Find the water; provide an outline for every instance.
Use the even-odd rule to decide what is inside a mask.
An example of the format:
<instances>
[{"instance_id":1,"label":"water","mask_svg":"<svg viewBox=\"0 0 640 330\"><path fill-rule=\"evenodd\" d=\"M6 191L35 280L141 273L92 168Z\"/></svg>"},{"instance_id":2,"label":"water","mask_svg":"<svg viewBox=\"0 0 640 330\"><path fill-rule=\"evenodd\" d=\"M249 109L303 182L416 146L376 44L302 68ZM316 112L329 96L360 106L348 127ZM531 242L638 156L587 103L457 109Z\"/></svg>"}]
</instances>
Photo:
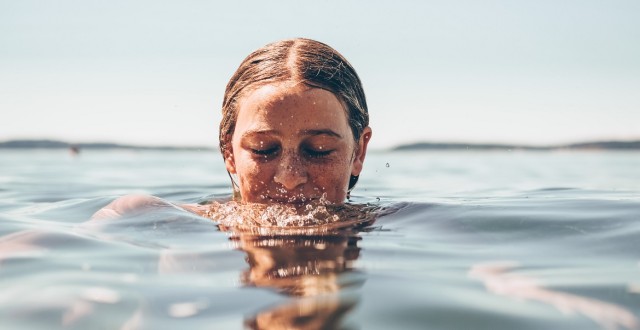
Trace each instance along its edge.
<instances>
[{"instance_id":1,"label":"water","mask_svg":"<svg viewBox=\"0 0 640 330\"><path fill-rule=\"evenodd\" d=\"M148 193L176 203L229 199L230 187L219 154L208 152L175 152L85 151L76 159L61 151L0 151L0 261L0 329L286 329L640 329L640 153L553 152L370 152L352 202L380 208L376 221L363 228L341 229L322 233L263 235L220 230L216 223L171 207L160 207L123 219L92 225L85 224L92 214L122 194Z\"/></svg>"}]
</instances>

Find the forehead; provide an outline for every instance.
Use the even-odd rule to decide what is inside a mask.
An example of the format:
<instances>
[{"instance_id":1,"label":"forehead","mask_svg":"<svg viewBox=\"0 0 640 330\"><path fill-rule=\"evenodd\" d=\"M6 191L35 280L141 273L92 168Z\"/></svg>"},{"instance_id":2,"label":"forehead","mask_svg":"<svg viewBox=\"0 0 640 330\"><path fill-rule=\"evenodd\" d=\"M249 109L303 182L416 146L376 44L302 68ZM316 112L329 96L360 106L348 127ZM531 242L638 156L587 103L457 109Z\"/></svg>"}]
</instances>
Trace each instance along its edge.
<instances>
[{"instance_id":1,"label":"forehead","mask_svg":"<svg viewBox=\"0 0 640 330\"><path fill-rule=\"evenodd\" d=\"M293 86L289 84L281 84L279 85L268 85L262 86L248 93L240 99L238 110L238 116L236 124L236 131L252 129L273 129L286 131L294 129L302 130L307 129L319 129L328 128L341 131L350 131L344 106L333 93L319 88L314 88L301 84Z\"/></svg>"}]
</instances>

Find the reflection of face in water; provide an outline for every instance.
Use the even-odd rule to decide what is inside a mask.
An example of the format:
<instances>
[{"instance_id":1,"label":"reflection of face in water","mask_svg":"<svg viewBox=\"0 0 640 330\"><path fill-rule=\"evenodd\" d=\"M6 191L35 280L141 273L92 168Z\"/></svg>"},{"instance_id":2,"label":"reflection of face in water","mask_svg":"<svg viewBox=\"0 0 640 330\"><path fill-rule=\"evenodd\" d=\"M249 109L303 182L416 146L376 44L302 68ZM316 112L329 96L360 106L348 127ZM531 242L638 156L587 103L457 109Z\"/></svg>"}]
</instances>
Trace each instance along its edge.
<instances>
[{"instance_id":1,"label":"reflection of face in water","mask_svg":"<svg viewBox=\"0 0 640 330\"><path fill-rule=\"evenodd\" d=\"M289 303L264 310L245 322L247 327L256 329L339 329L343 318L358 301L357 289L364 283L364 277L353 267L360 254L358 233L368 227L378 217L389 211L378 206L350 204L312 205L301 210L291 206L278 204L272 205L237 203L232 201L227 203L212 203L206 215L216 221L220 230L230 232L237 248L245 252L249 267L241 274L242 282L246 285L270 289L293 298Z\"/></svg>"},{"instance_id":2,"label":"reflection of face in water","mask_svg":"<svg viewBox=\"0 0 640 330\"><path fill-rule=\"evenodd\" d=\"M380 207L370 205L336 204L311 201L302 206L283 203L264 204L260 203L239 203L233 201L225 203L215 202L209 205L205 215L218 223L220 230L233 232L237 247L245 252L249 267L242 275L243 284L270 289L295 298L289 303L261 311L246 322L246 326L255 329L338 329L344 316L358 302L356 289L365 281L353 268L360 250L356 243L361 239L357 235L358 230L371 224L377 216L382 215Z\"/></svg>"},{"instance_id":3,"label":"reflection of face in water","mask_svg":"<svg viewBox=\"0 0 640 330\"><path fill-rule=\"evenodd\" d=\"M297 235L261 236L249 234L242 234L231 239L236 241L239 248L247 253L248 269L244 272L242 280L245 285L269 288L286 295L296 297L292 302L262 311L246 322L246 326L255 329L330 329L339 328L342 318L357 302L357 295L353 290L362 285L363 279L352 267L359 255L360 248L356 245L360 238L352 233L338 234L310 236Z\"/></svg>"},{"instance_id":4,"label":"reflection of face in water","mask_svg":"<svg viewBox=\"0 0 640 330\"><path fill-rule=\"evenodd\" d=\"M285 236L265 237L250 235L244 235L238 238L241 249L247 253L247 261L250 267L245 273L243 279L243 283L261 287L271 287L282 293L294 296L311 296L321 294L338 292L343 285L348 287L349 283L338 283L338 276L342 273L352 271L354 261L358 258L360 249L356 246L359 237L343 235L319 236Z\"/></svg>"}]
</instances>

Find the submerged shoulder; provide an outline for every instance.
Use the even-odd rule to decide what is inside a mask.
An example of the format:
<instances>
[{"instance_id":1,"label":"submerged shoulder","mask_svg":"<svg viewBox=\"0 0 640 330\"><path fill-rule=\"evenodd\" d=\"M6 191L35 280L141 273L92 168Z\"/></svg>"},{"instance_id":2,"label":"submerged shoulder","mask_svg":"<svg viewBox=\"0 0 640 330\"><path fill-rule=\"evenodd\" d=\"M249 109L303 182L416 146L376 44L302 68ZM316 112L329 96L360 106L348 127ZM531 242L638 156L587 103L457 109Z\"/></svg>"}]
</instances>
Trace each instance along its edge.
<instances>
[{"instance_id":1,"label":"submerged shoulder","mask_svg":"<svg viewBox=\"0 0 640 330\"><path fill-rule=\"evenodd\" d=\"M177 205L155 196L142 194L132 194L119 197L93 214L90 220L107 220L120 218L123 216L152 211L160 208L167 207L175 208L202 216L207 212L208 206L196 204L187 204Z\"/></svg>"},{"instance_id":2,"label":"submerged shoulder","mask_svg":"<svg viewBox=\"0 0 640 330\"><path fill-rule=\"evenodd\" d=\"M91 218L91 220L113 219L121 217L122 215L134 213L160 207L174 207L174 205L158 197L141 194L124 195L116 199L112 202L96 212Z\"/></svg>"}]
</instances>

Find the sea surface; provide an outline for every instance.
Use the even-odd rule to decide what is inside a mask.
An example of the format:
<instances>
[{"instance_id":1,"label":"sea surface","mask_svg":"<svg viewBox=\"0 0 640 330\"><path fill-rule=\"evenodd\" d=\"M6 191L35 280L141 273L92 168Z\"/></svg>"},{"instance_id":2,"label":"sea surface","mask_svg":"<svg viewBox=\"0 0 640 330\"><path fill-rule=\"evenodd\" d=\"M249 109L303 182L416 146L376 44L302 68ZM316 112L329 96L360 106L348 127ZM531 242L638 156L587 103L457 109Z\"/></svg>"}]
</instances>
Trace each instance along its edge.
<instances>
[{"instance_id":1,"label":"sea surface","mask_svg":"<svg viewBox=\"0 0 640 330\"><path fill-rule=\"evenodd\" d=\"M94 213L121 195L150 194L176 204L230 200L230 183L219 153L208 151L83 151L76 157L63 150L0 150L0 329L624 329L640 329L640 152L417 151L413 152L371 151L350 203L375 208L373 220L362 226L321 233L295 234L244 234L223 229L217 222L173 207L159 207L121 219L101 222L99 226L86 225Z\"/></svg>"}]
</instances>

